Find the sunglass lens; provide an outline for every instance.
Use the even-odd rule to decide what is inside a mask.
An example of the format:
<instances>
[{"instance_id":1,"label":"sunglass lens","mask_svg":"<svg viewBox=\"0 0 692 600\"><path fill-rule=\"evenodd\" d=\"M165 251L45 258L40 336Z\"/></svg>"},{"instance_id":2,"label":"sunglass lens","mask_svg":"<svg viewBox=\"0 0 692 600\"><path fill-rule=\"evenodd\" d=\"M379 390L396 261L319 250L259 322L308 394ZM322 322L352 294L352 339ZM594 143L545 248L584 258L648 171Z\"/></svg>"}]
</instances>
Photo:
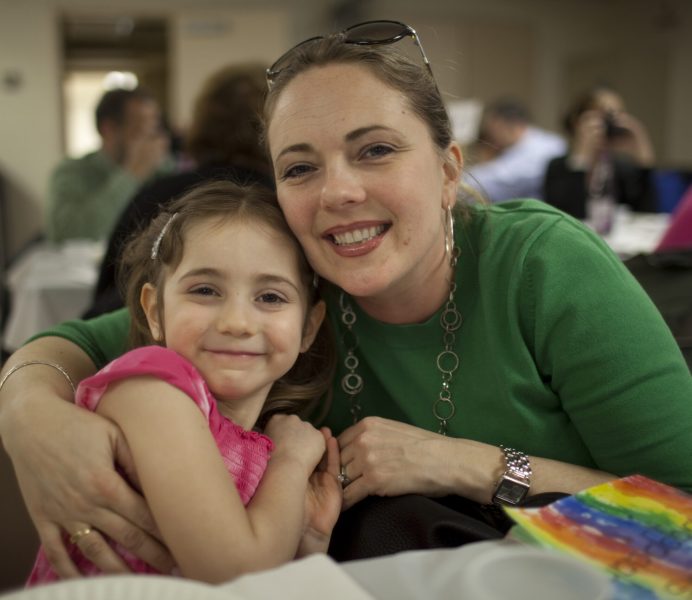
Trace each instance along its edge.
<instances>
[{"instance_id":1,"label":"sunglass lens","mask_svg":"<svg viewBox=\"0 0 692 600\"><path fill-rule=\"evenodd\" d=\"M305 45L312 43L317 40L323 39L323 36L316 36L301 42L286 52L267 70L267 77L270 84L281 71L283 69L291 63L291 60L295 51Z\"/></svg>"},{"instance_id":2,"label":"sunglass lens","mask_svg":"<svg viewBox=\"0 0 692 600\"><path fill-rule=\"evenodd\" d=\"M412 33L409 27L401 23L393 21L373 21L353 26L345 31L346 40L351 43L359 44L387 43L392 43Z\"/></svg>"}]
</instances>

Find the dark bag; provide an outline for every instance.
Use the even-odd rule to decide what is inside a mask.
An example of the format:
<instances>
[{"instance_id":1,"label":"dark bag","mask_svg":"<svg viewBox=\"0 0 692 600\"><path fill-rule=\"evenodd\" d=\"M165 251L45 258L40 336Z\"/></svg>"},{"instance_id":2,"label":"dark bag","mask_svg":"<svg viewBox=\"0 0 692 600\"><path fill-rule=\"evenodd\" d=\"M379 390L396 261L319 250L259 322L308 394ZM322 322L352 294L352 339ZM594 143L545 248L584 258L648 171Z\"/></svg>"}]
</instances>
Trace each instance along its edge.
<instances>
[{"instance_id":1,"label":"dark bag","mask_svg":"<svg viewBox=\"0 0 692 600\"><path fill-rule=\"evenodd\" d=\"M674 336L687 362L688 366L692 371L692 250L682 250L655 253L646 255L640 254L627 259L624 263L642 286L659 310Z\"/></svg>"},{"instance_id":2,"label":"dark bag","mask_svg":"<svg viewBox=\"0 0 692 600\"><path fill-rule=\"evenodd\" d=\"M406 495L388 498L370 496L342 513L333 532L328 554L337 561L343 561L376 557L408 550L457 547L468 543L503 538L513 523L499 507L483 505L459 496L449 496L441 498L431 498L419 495ZM562 493L548 493L532 496L523 503L524 507L543 506L567 495Z\"/></svg>"}]
</instances>

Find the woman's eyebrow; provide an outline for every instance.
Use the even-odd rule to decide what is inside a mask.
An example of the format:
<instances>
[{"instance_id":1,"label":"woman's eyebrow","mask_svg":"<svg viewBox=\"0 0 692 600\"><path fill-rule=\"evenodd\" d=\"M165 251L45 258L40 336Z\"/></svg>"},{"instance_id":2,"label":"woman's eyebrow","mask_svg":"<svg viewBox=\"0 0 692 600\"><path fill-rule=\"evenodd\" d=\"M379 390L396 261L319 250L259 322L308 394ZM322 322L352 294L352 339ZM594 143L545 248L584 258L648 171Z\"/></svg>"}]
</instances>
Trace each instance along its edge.
<instances>
[{"instance_id":1,"label":"woman's eyebrow","mask_svg":"<svg viewBox=\"0 0 692 600\"><path fill-rule=\"evenodd\" d=\"M312 146L307 143L297 143L299 144L294 144L285 148L279 152L275 160L277 160L286 154L294 152L308 152L312 150Z\"/></svg>"},{"instance_id":2,"label":"woman's eyebrow","mask_svg":"<svg viewBox=\"0 0 692 600\"><path fill-rule=\"evenodd\" d=\"M372 125L358 128L346 134L345 141L350 142L354 141L363 136L374 131L380 131L395 132L395 130L382 125ZM312 145L305 143L298 143L287 147L280 151L275 159L277 160L286 154L294 152L309 152L313 151Z\"/></svg>"},{"instance_id":3,"label":"woman's eyebrow","mask_svg":"<svg viewBox=\"0 0 692 600\"><path fill-rule=\"evenodd\" d=\"M393 132L394 130L388 127L381 125L371 125L356 129L350 132L345 136L345 140L349 142L353 141L371 132L376 131L382 131Z\"/></svg>"}]
</instances>

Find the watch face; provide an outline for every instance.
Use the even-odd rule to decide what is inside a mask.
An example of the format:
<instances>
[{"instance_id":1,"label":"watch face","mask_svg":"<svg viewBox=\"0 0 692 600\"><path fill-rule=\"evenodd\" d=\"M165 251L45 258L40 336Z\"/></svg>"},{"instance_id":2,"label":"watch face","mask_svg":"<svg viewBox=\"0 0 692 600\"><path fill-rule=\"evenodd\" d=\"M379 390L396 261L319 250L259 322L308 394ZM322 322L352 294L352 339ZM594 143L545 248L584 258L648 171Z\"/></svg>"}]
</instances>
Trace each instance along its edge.
<instances>
[{"instance_id":1,"label":"watch face","mask_svg":"<svg viewBox=\"0 0 692 600\"><path fill-rule=\"evenodd\" d=\"M523 482L509 478L505 476L500 483L494 495L493 500L504 504L515 505L522 501L526 495L530 486Z\"/></svg>"}]
</instances>

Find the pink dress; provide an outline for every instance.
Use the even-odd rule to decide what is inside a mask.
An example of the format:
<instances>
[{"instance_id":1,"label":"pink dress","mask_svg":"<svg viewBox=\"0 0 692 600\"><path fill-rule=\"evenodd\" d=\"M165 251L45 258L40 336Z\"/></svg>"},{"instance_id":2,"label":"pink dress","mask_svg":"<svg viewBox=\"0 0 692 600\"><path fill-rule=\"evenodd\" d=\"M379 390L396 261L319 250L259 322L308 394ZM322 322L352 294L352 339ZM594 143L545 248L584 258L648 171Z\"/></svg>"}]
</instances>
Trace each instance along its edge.
<instances>
[{"instance_id":1,"label":"pink dress","mask_svg":"<svg viewBox=\"0 0 692 600\"><path fill-rule=\"evenodd\" d=\"M76 404L94 412L109 383L133 376L151 375L169 383L187 394L198 406L208 421L210 430L219 449L224 463L234 480L242 501L246 505L253 496L266 468L273 445L269 438L256 432L247 431L219 413L215 400L200 374L192 364L174 351L158 346L149 346L136 349L115 360L93 376L81 382L76 393ZM54 572L41 547L32 571L27 582L27 586L59 580L59 576ZM71 544L65 534L65 543L71 558L84 575L93 575L101 572L82 555L75 543ZM134 572L145 573L159 573L114 542L109 542Z\"/></svg>"}]
</instances>

